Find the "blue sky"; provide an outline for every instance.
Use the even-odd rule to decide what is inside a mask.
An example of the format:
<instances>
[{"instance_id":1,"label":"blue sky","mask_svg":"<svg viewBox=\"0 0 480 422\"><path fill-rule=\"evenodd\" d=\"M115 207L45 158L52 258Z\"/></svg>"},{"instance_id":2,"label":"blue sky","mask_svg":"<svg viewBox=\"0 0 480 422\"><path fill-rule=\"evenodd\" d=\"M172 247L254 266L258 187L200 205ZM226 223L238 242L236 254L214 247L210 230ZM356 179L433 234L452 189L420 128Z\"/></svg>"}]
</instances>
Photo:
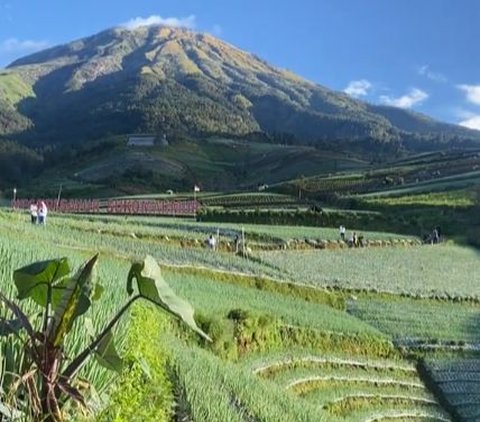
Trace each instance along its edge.
<instances>
[{"instance_id":1,"label":"blue sky","mask_svg":"<svg viewBox=\"0 0 480 422\"><path fill-rule=\"evenodd\" d=\"M394 105L420 111L439 119L480 129L480 50L477 44L480 39L480 0L204 0L136 1L86 0L72 2L63 0L0 0L0 68L14 59L50 45L55 45L93 34L107 28L130 22L165 22L172 25L184 25L199 31L209 32L280 67L289 69L314 82L370 102Z\"/></svg>"}]
</instances>

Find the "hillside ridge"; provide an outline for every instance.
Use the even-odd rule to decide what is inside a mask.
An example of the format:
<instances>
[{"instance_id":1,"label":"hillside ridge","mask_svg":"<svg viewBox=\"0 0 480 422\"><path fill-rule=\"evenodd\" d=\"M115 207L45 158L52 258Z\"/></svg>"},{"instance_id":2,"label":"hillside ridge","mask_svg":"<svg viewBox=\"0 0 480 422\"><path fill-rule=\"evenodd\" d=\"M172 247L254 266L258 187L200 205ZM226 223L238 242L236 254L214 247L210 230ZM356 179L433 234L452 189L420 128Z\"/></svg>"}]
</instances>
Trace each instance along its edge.
<instances>
[{"instance_id":1,"label":"hillside ridge","mask_svg":"<svg viewBox=\"0 0 480 422\"><path fill-rule=\"evenodd\" d=\"M242 136L259 132L266 134L287 134L296 142L313 142L343 140L370 140L402 149L408 140L410 149L415 149L415 142L444 142L480 139L480 132L442 123L410 111L368 104L304 79L286 70L276 68L253 54L243 51L208 34L198 33L185 29L162 26L151 26L134 29L115 28L20 58L9 65L0 75L0 89L5 86L8 78L17 77L26 84L25 95L8 111L16 113L18 120L29 119L30 125L21 124L16 132L8 127L0 127L0 133L13 137L20 135L50 142L75 142L101 138L105 135L144 132L167 132L187 135L195 138L215 134ZM62 124L58 125L58 115L62 115Z\"/></svg>"}]
</instances>

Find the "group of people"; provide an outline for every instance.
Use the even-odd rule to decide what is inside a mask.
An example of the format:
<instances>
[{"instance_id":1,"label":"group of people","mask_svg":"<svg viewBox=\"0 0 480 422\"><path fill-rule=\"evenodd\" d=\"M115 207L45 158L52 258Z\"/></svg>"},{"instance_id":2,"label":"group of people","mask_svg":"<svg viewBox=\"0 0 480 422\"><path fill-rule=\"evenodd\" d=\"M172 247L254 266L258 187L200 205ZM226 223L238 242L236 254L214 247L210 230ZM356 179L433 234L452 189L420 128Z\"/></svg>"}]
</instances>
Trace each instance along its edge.
<instances>
[{"instance_id":1,"label":"group of people","mask_svg":"<svg viewBox=\"0 0 480 422\"><path fill-rule=\"evenodd\" d=\"M346 236L346 230L345 226L341 225L340 224L339 231L340 237L342 241L346 241L349 246L352 247L363 247L364 245L364 238L362 235L358 235L355 231L353 231L347 241Z\"/></svg>"},{"instance_id":2,"label":"group of people","mask_svg":"<svg viewBox=\"0 0 480 422\"><path fill-rule=\"evenodd\" d=\"M215 251L216 249L217 251L217 239L212 233L205 241L205 245L210 249ZM240 250L241 244L240 235L236 234L233 241L235 250L233 251L237 254Z\"/></svg>"},{"instance_id":3,"label":"group of people","mask_svg":"<svg viewBox=\"0 0 480 422\"><path fill-rule=\"evenodd\" d=\"M30 206L30 210L31 222L33 224L38 224L45 225L48 211L46 204L42 200L37 203L33 202Z\"/></svg>"}]
</instances>

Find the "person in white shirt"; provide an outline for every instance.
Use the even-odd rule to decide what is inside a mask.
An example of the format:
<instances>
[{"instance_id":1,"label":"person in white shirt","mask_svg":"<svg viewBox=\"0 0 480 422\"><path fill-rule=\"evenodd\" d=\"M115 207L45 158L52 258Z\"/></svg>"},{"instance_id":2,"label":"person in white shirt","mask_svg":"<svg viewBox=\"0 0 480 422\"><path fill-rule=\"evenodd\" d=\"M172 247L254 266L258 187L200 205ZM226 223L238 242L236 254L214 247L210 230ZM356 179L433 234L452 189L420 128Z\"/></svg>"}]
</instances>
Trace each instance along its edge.
<instances>
[{"instance_id":1,"label":"person in white shirt","mask_svg":"<svg viewBox=\"0 0 480 422\"><path fill-rule=\"evenodd\" d=\"M345 241L346 228L342 225L340 225L339 230L340 236L343 241Z\"/></svg>"},{"instance_id":2,"label":"person in white shirt","mask_svg":"<svg viewBox=\"0 0 480 422\"><path fill-rule=\"evenodd\" d=\"M210 249L215 250L216 248L216 238L212 235L210 235L208 239L208 245Z\"/></svg>"},{"instance_id":3,"label":"person in white shirt","mask_svg":"<svg viewBox=\"0 0 480 422\"><path fill-rule=\"evenodd\" d=\"M31 223L33 224L37 224L38 214L38 208L37 204L33 203L30 205L30 209Z\"/></svg>"},{"instance_id":4,"label":"person in white shirt","mask_svg":"<svg viewBox=\"0 0 480 422\"><path fill-rule=\"evenodd\" d=\"M46 220L48 211L45 202L41 201L40 206L38 209L38 223L44 225L46 225Z\"/></svg>"}]
</instances>

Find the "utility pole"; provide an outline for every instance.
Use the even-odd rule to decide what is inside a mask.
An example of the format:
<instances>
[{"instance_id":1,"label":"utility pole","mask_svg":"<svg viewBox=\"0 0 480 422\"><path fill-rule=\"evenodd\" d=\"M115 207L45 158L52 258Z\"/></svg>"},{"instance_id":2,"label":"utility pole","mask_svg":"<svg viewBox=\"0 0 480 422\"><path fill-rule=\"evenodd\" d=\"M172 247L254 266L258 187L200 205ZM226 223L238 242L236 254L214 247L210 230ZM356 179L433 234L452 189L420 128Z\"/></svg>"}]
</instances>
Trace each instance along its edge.
<instances>
[{"instance_id":1,"label":"utility pole","mask_svg":"<svg viewBox=\"0 0 480 422\"><path fill-rule=\"evenodd\" d=\"M62 189L63 184L60 184L59 191L58 191L56 207L57 209L58 210L60 202L61 195Z\"/></svg>"}]
</instances>

